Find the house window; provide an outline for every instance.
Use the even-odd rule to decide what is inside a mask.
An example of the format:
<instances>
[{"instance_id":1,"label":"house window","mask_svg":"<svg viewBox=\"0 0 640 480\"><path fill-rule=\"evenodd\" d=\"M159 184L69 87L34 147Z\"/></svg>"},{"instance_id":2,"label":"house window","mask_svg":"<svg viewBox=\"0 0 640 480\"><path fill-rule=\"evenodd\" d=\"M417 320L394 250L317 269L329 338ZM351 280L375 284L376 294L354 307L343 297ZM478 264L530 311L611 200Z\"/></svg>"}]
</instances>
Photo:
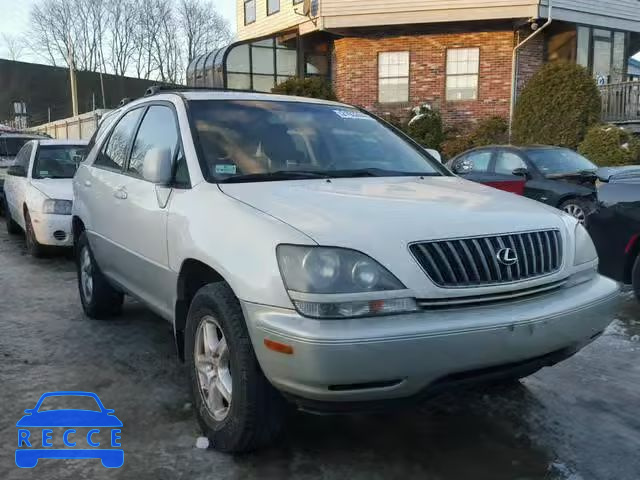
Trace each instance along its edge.
<instances>
[{"instance_id":1,"label":"house window","mask_svg":"<svg viewBox=\"0 0 640 480\"><path fill-rule=\"evenodd\" d=\"M246 26L256 21L256 0L244 0L244 22Z\"/></svg>"},{"instance_id":2,"label":"house window","mask_svg":"<svg viewBox=\"0 0 640 480\"><path fill-rule=\"evenodd\" d=\"M479 48L466 48L464 49L451 49L447 50L446 81L446 99L450 101L471 100L476 100L478 96L479 58Z\"/></svg>"},{"instance_id":3,"label":"house window","mask_svg":"<svg viewBox=\"0 0 640 480\"><path fill-rule=\"evenodd\" d=\"M587 68L596 79L599 85L624 81L627 76L629 53L629 34L625 32L577 26L577 63Z\"/></svg>"},{"instance_id":4,"label":"house window","mask_svg":"<svg viewBox=\"0 0 640 480\"><path fill-rule=\"evenodd\" d=\"M280 10L280 0L267 0L267 15L271 15L279 12Z\"/></svg>"},{"instance_id":5,"label":"house window","mask_svg":"<svg viewBox=\"0 0 640 480\"><path fill-rule=\"evenodd\" d=\"M385 103L409 102L409 52L385 52L379 54L379 103Z\"/></svg>"}]
</instances>

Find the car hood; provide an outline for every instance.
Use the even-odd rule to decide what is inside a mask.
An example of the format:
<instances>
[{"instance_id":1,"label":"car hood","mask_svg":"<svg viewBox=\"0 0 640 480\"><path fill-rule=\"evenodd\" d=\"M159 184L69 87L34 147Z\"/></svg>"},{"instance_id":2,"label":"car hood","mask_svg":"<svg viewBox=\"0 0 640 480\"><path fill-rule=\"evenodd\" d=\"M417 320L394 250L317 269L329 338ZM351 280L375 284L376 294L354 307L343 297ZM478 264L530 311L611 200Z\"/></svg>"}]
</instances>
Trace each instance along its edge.
<instances>
[{"instance_id":1,"label":"car hood","mask_svg":"<svg viewBox=\"0 0 640 480\"><path fill-rule=\"evenodd\" d=\"M96 411L70 409L66 410L62 409L34 413L23 416L16 424L17 427L121 427L123 424L116 416Z\"/></svg>"},{"instance_id":2,"label":"car hood","mask_svg":"<svg viewBox=\"0 0 640 480\"><path fill-rule=\"evenodd\" d=\"M49 198L53 199L68 200L73 200L73 192L72 179L32 179L31 185Z\"/></svg>"},{"instance_id":3,"label":"car hood","mask_svg":"<svg viewBox=\"0 0 640 480\"><path fill-rule=\"evenodd\" d=\"M320 244L374 250L406 245L414 241L496 234L551 228L565 229L565 225L561 212L531 200L455 177L427 177L423 180L413 177L380 178L316 180L231 184L219 184L222 191L232 197L283 221L304 233Z\"/></svg>"}]
</instances>

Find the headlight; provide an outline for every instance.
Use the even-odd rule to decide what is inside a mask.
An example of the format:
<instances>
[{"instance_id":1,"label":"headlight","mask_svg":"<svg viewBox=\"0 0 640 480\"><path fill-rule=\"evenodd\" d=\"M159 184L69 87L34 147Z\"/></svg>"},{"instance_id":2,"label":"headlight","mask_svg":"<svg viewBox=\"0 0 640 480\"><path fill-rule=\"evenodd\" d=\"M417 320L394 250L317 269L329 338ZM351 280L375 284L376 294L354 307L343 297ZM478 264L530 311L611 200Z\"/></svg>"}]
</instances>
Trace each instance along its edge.
<instances>
[{"instance_id":1,"label":"headlight","mask_svg":"<svg viewBox=\"0 0 640 480\"><path fill-rule=\"evenodd\" d=\"M285 284L289 290L305 293L318 294L340 294L376 291L399 290L405 289L404 285L382 266L362 253L348 249L304 246L280 245L277 250L278 260Z\"/></svg>"},{"instance_id":2,"label":"headlight","mask_svg":"<svg viewBox=\"0 0 640 480\"><path fill-rule=\"evenodd\" d=\"M280 245L277 249L278 262L285 285L297 310L303 315L315 318L346 318L416 311L417 307L414 299L391 294L388 292L405 291L406 287L392 274L377 262L362 253L348 249L306 246Z\"/></svg>"},{"instance_id":3,"label":"headlight","mask_svg":"<svg viewBox=\"0 0 640 480\"><path fill-rule=\"evenodd\" d=\"M597 261L598 257L594 244L588 232L581 224L577 224L575 232L575 257L574 266L582 265L590 262Z\"/></svg>"},{"instance_id":4,"label":"headlight","mask_svg":"<svg viewBox=\"0 0 640 480\"><path fill-rule=\"evenodd\" d=\"M72 211L72 201L67 200L48 199L44 201L43 208L43 213L47 214L66 215L71 215Z\"/></svg>"}]
</instances>

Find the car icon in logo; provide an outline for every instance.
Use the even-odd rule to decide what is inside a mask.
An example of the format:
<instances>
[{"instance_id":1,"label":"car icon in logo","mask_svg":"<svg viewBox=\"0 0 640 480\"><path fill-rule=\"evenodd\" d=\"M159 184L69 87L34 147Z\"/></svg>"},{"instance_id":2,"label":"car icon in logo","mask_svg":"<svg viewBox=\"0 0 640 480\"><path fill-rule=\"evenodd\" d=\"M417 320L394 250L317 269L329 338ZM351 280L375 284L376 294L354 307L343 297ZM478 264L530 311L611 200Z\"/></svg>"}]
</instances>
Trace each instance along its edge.
<instances>
[{"instance_id":1,"label":"car icon in logo","mask_svg":"<svg viewBox=\"0 0 640 480\"><path fill-rule=\"evenodd\" d=\"M15 464L21 468L34 468L40 459L100 459L105 468L120 468L124 462L124 453L120 443L122 422L114 415L114 410L106 409L95 393L76 391L47 392L42 395L34 408L25 410L26 414L17 422L18 432L18 447L15 452ZM85 397L81 401L89 401L93 408L95 399L95 409L62 408L50 409L43 407L43 402L52 403L52 398L57 404L73 403L80 397ZM54 448L54 442L63 443L65 448ZM107 434L110 441L105 441Z\"/></svg>"}]
</instances>

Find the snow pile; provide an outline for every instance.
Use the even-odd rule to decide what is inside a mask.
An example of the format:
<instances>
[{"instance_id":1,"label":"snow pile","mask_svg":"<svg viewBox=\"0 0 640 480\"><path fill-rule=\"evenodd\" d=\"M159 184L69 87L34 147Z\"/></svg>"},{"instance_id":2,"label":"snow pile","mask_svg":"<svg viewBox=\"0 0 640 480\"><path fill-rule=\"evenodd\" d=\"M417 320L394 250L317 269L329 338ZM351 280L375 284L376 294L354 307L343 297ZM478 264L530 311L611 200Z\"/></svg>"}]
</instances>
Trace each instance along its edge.
<instances>
[{"instance_id":1,"label":"snow pile","mask_svg":"<svg viewBox=\"0 0 640 480\"><path fill-rule=\"evenodd\" d=\"M198 437L196 443L196 448L201 449L205 449L209 448L209 439L206 437Z\"/></svg>"}]
</instances>

